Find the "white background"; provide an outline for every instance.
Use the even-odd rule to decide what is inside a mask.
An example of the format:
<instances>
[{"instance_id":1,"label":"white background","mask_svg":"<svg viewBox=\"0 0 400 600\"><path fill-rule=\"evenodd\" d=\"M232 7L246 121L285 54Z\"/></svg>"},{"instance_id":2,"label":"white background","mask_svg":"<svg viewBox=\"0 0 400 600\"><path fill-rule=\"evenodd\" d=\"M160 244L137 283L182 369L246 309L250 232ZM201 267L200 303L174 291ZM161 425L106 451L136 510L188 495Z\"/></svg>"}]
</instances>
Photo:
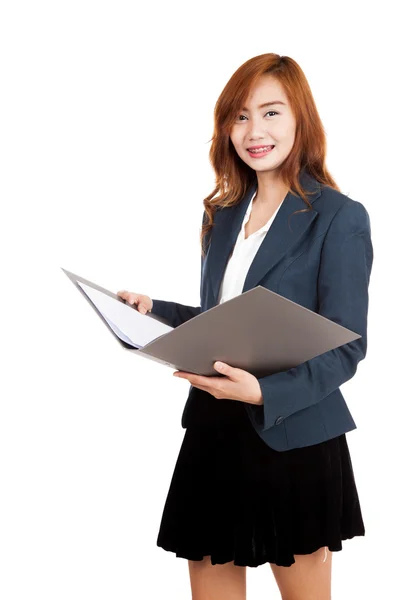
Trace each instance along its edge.
<instances>
[{"instance_id":1,"label":"white background","mask_svg":"<svg viewBox=\"0 0 400 600\"><path fill-rule=\"evenodd\" d=\"M215 2L210 4L79 0L22 2L3 1L0 16L1 222L1 331L2 353L0 436L0 596L3 600L154 599L187 600L190 596L187 561L155 546L161 514L184 431L179 423L190 383L172 377L173 370L124 351L61 270L61 266L111 290L127 289L158 298L198 306L200 279L200 231L203 199L214 188L214 176L208 159L215 101L233 72L250 57L267 52L289 55L301 65L311 86L328 137L328 167L343 192L364 204L370 214L374 255L370 289L368 354L353 379L341 387L358 428L347 435L366 527L366 537L346 541L333 558L333 597L348 600L358 597L394 597L398 586L398 495L395 491L398 468L398 319L399 199L397 175L399 155L398 34L390 3L346 2L341 3ZM248 571L248 598L281 598L268 564Z\"/></svg>"}]
</instances>

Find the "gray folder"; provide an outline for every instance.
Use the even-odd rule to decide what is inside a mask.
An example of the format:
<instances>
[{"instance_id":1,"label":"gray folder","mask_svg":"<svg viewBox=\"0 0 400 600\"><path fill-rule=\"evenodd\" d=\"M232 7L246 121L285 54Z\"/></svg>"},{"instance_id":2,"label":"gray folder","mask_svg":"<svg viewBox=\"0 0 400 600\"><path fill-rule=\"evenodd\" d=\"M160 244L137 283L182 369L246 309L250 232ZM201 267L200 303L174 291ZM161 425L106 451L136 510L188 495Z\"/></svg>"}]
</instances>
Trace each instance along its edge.
<instances>
[{"instance_id":1,"label":"gray folder","mask_svg":"<svg viewBox=\"0 0 400 600\"><path fill-rule=\"evenodd\" d=\"M108 322L80 286L78 281L99 291L118 302L127 303L123 299L106 289L69 271L62 269L94 309L114 336L124 348L139 355L178 370L209 376L221 375L212 367L215 361L220 360L232 366L243 369L259 377L290 369L310 359L361 337L362 336L262 286L258 286L208 310L203 312L141 347L137 347L122 331ZM145 313L143 319L154 319L166 325L170 325L166 319L152 313ZM137 311L137 306L126 305Z\"/></svg>"}]
</instances>

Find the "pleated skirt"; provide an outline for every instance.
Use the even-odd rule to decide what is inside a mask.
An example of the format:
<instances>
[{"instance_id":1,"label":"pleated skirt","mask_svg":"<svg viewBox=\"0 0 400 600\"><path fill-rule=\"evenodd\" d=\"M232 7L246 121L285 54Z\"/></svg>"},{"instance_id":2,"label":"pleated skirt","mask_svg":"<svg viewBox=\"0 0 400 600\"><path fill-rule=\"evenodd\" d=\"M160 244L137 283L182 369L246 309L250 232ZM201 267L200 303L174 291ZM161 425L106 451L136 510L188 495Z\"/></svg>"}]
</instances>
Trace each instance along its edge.
<instances>
[{"instance_id":1,"label":"pleated skirt","mask_svg":"<svg viewBox=\"0 0 400 600\"><path fill-rule=\"evenodd\" d=\"M179 557L198 561L209 555L212 564L221 564L233 561L235 565L255 567L268 562L288 567L294 563L296 554L309 554L324 546L333 551L342 551L342 540L366 535L350 456L345 434L316 445L280 452L269 447L259 436L251 424L243 402L217 398L197 388L188 416L189 424L185 432L166 498L156 545L174 553Z\"/></svg>"}]
</instances>

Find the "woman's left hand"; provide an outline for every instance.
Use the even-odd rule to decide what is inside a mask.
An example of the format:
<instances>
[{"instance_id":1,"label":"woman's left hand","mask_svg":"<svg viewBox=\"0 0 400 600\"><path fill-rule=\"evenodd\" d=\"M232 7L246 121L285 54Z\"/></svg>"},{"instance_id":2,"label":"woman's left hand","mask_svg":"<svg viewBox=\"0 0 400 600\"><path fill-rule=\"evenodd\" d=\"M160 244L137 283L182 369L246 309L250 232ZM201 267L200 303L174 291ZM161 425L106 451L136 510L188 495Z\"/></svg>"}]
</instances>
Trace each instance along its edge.
<instances>
[{"instance_id":1,"label":"woman's left hand","mask_svg":"<svg viewBox=\"0 0 400 600\"><path fill-rule=\"evenodd\" d=\"M247 371L234 367L218 361L212 366L219 372L226 376L224 377L203 376L199 375L180 371L173 372L174 376L187 379L193 386L208 392L218 399L231 399L258 405L263 405L263 399L260 385L256 377Z\"/></svg>"}]
</instances>

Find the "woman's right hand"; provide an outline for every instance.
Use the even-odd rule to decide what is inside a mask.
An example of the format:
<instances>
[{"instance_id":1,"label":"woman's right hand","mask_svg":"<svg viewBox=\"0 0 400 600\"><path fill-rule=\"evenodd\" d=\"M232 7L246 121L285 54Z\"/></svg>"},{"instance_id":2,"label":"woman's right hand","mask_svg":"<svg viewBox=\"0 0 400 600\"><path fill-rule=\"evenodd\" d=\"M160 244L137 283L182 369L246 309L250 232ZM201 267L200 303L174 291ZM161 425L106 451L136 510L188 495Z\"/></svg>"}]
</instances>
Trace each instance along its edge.
<instances>
[{"instance_id":1,"label":"woman's right hand","mask_svg":"<svg viewBox=\"0 0 400 600\"><path fill-rule=\"evenodd\" d=\"M136 304L138 309L142 314L146 314L146 312L151 312L153 305L153 301L149 296L123 290L117 292L117 295L123 299L130 304Z\"/></svg>"}]
</instances>

